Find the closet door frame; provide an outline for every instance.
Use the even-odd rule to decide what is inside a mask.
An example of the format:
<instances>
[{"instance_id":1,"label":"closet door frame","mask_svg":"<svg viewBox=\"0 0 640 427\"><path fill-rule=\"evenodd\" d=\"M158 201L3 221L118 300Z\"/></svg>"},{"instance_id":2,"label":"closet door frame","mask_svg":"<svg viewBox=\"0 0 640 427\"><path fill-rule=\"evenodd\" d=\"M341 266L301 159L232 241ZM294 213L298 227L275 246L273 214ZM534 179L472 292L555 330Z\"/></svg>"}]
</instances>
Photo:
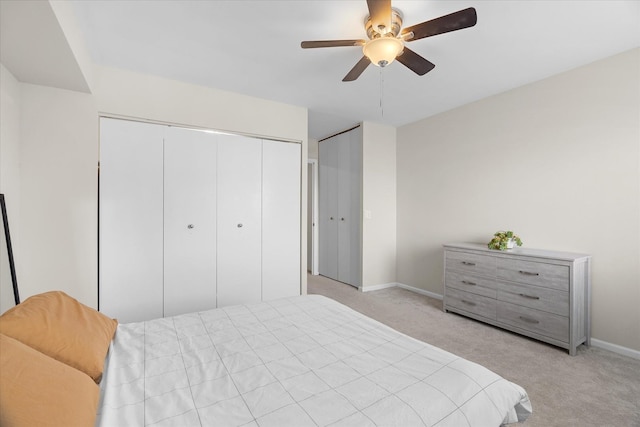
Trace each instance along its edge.
<instances>
[{"instance_id":1,"label":"closet door frame","mask_svg":"<svg viewBox=\"0 0 640 427\"><path fill-rule=\"evenodd\" d=\"M362 280L362 157L362 128L358 126L318 142L319 144L319 195L320 227L319 231L320 275L360 288Z\"/></svg>"},{"instance_id":2,"label":"closet door frame","mask_svg":"<svg viewBox=\"0 0 640 427\"><path fill-rule=\"evenodd\" d=\"M160 268L156 273L147 275L145 282L151 282L156 283L154 289L148 288L140 294L136 289L124 287L120 297L129 299L132 303L131 312L136 313L133 317L129 317L125 314L113 316L125 321L137 321L166 316L164 312L166 308L164 301L164 269ZM305 219L301 216L303 211L302 188L302 168L307 166L302 163L303 156L301 150L296 165L298 172L298 178L296 182L298 192L297 221L298 227L296 243L298 258L295 263L297 267L296 276L297 295L301 293L302 289L304 261L302 257L302 236ZM261 142L264 141L253 136L246 136L241 133L231 134L210 129L202 129L166 123L150 121L142 121L128 117L103 115L99 117L100 122L107 121L115 121L155 128L160 134L170 127L187 129L194 131L206 131L211 132L222 138L227 136L233 138L245 138ZM104 237L106 232L103 226L104 220L109 214L103 211L104 205L101 194L102 188L99 179L98 247L99 258L98 262L99 310L109 306L109 297L102 296L102 290L107 284L103 278L105 273L102 256L105 252L102 244L109 239ZM147 253L163 252L163 245L162 238L149 239L154 242L152 246L160 251L151 250ZM295 144L302 148L302 141L268 139L272 141L285 144ZM216 289L216 306L226 305L224 301L219 301L219 289ZM153 306L152 310L138 310L145 304ZM162 188L163 177L155 180ZM218 224L218 218L216 218L216 233L219 233ZM216 280L219 276L218 265L216 265ZM165 159L161 158L158 164L163 165ZM164 214L162 207L159 211L161 218ZM216 246L216 259L220 257ZM163 146L161 137L158 146ZM162 235L164 230L161 229L158 235ZM257 283L261 286L262 278ZM262 289L259 296L262 300ZM151 180L150 175L144 175ZM242 303L251 301L238 301ZM153 275L155 280L150 280ZM130 260L136 258L130 256ZM161 175L165 174L162 169ZM245 169L246 165L240 168Z\"/></svg>"}]
</instances>

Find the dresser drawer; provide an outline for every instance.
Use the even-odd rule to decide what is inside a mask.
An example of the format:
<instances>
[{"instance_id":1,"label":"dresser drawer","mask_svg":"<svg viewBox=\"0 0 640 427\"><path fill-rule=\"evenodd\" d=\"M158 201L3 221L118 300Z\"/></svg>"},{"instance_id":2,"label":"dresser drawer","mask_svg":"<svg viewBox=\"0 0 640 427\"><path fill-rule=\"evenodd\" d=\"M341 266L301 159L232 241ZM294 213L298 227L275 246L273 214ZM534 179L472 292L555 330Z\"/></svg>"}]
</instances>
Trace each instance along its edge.
<instances>
[{"instance_id":1,"label":"dresser drawer","mask_svg":"<svg viewBox=\"0 0 640 427\"><path fill-rule=\"evenodd\" d=\"M569 321L568 317L560 316L553 314L505 302L501 302L497 307L497 321L512 326L532 332L564 342L569 342Z\"/></svg>"},{"instance_id":2,"label":"dresser drawer","mask_svg":"<svg viewBox=\"0 0 640 427\"><path fill-rule=\"evenodd\" d=\"M465 253L453 251L446 251L445 256L446 268L449 270L463 271L475 275L492 276L496 276L496 260L494 257L486 255L470 253Z\"/></svg>"},{"instance_id":3,"label":"dresser drawer","mask_svg":"<svg viewBox=\"0 0 640 427\"><path fill-rule=\"evenodd\" d=\"M565 291L569 291L569 267L567 266L527 261L516 259L502 258L497 261L497 277L501 279L528 284Z\"/></svg>"},{"instance_id":4,"label":"dresser drawer","mask_svg":"<svg viewBox=\"0 0 640 427\"><path fill-rule=\"evenodd\" d=\"M448 270L446 273L445 286L448 288L453 288L471 293L488 297L495 299L497 295L495 279L490 279L474 276L463 272L459 272Z\"/></svg>"},{"instance_id":5,"label":"dresser drawer","mask_svg":"<svg viewBox=\"0 0 640 427\"><path fill-rule=\"evenodd\" d=\"M569 316L569 296L568 292L555 290L536 286L527 285L523 285L507 282L497 282L497 300L504 301L523 306L563 316Z\"/></svg>"},{"instance_id":6,"label":"dresser drawer","mask_svg":"<svg viewBox=\"0 0 640 427\"><path fill-rule=\"evenodd\" d=\"M447 288L445 298L445 305L449 306L485 317L491 319L496 319L496 299L486 297L455 289Z\"/></svg>"}]
</instances>

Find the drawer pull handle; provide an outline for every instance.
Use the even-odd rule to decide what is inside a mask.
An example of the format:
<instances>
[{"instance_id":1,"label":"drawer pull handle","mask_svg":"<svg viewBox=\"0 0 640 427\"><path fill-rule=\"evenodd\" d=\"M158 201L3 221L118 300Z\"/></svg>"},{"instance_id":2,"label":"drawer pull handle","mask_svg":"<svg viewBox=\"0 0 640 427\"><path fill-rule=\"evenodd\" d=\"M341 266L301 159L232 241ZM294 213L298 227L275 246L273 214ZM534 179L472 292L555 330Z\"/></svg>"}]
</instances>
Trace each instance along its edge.
<instances>
[{"instance_id":1,"label":"drawer pull handle","mask_svg":"<svg viewBox=\"0 0 640 427\"><path fill-rule=\"evenodd\" d=\"M476 263L464 261L462 261L462 264L470 266L475 266L476 264Z\"/></svg>"},{"instance_id":2,"label":"drawer pull handle","mask_svg":"<svg viewBox=\"0 0 640 427\"><path fill-rule=\"evenodd\" d=\"M460 300L464 303L471 306L475 306L476 304L476 303L465 300Z\"/></svg>"},{"instance_id":3,"label":"drawer pull handle","mask_svg":"<svg viewBox=\"0 0 640 427\"><path fill-rule=\"evenodd\" d=\"M464 284L472 286L475 286L476 284L477 283L467 281L465 280L460 281Z\"/></svg>"},{"instance_id":4,"label":"drawer pull handle","mask_svg":"<svg viewBox=\"0 0 640 427\"><path fill-rule=\"evenodd\" d=\"M526 275L535 276L539 276L539 273L524 271L520 270L519 273Z\"/></svg>"},{"instance_id":5,"label":"drawer pull handle","mask_svg":"<svg viewBox=\"0 0 640 427\"><path fill-rule=\"evenodd\" d=\"M541 323L538 320L529 318L524 316L519 316L520 319L528 323L535 324Z\"/></svg>"},{"instance_id":6,"label":"drawer pull handle","mask_svg":"<svg viewBox=\"0 0 640 427\"><path fill-rule=\"evenodd\" d=\"M537 296L535 296L529 295L520 293L519 295L525 298L531 299L538 300L541 298Z\"/></svg>"}]
</instances>

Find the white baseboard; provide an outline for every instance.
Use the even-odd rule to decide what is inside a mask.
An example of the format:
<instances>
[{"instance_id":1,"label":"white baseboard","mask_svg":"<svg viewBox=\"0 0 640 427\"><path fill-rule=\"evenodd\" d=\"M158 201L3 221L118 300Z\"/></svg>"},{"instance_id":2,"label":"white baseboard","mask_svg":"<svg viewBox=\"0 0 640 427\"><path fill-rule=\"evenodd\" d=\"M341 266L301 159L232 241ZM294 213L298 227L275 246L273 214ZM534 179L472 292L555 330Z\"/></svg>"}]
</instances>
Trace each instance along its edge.
<instances>
[{"instance_id":1,"label":"white baseboard","mask_svg":"<svg viewBox=\"0 0 640 427\"><path fill-rule=\"evenodd\" d=\"M396 283L396 286L407 290L439 300L443 300L443 295L432 292L401 283Z\"/></svg>"},{"instance_id":2,"label":"white baseboard","mask_svg":"<svg viewBox=\"0 0 640 427\"><path fill-rule=\"evenodd\" d=\"M398 285L395 283L388 283L384 284L381 284L368 286L364 287L362 286L358 287L359 290L363 292L373 291L385 289L393 287L395 287Z\"/></svg>"},{"instance_id":3,"label":"white baseboard","mask_svg":"<svg viewBox=\"0 0 640 427\"><path fill-rule=\"evenodd\" d=\"M404 289L423 295L440 300L444 299L442 295L411 286L405 284L393 282L394 283L389 283L369 286L365 287L359 287L358 289L363 292L374 291L394 287L398 287Z\"/></svg>"},{"instance_id":4,"label":"white baseboard","mask_svg":"<svg viewBox=\"0 0 640 427\"><path fill-rule=\"evenodd\" d=\"M635 359L640 360L640 351L625 347L619 345L596 339L592 338L591 343L592 346L600 348L616 353Z\"/></svg>"},{"instance_id":5,"label":"white baseboard","mask_svg":"<svg viewBox=\"0 0 640 427\"><path fill-rule=\"evenodd\" d=\"M358 289L363 292L379 290L394 287L398 287L404 289L439 300L443 300L443 296L439 294L428 291L408 285L400 283L386 283L388 284L383 284L368 286L366 288L360 287ZM600 348L619 354L635 359L640 360L640 351L593 338L591 340L591 345L595 347Z\"/></svg>"}]
</instances>

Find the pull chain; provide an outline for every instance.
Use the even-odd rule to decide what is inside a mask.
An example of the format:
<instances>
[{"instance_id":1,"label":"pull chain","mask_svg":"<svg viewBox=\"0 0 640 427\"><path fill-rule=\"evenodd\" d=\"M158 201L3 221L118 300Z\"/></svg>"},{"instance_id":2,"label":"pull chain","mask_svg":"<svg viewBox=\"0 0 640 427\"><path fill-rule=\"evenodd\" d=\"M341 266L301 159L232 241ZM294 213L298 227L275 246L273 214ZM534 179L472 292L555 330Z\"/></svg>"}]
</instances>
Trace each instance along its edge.
<instances>
[{"instance_id":1,"label":"pull chain","mask_svg":"<svg viewBox=\"0 0 640 427\"><path fill-rule=\"evenodd\" d=\"M383 69L384 68L380 67L380 104L379 102L381 113L381 117L384 118L384 107L383 103L384 89L384 84Z\"/></svg>"}]
</instances>

